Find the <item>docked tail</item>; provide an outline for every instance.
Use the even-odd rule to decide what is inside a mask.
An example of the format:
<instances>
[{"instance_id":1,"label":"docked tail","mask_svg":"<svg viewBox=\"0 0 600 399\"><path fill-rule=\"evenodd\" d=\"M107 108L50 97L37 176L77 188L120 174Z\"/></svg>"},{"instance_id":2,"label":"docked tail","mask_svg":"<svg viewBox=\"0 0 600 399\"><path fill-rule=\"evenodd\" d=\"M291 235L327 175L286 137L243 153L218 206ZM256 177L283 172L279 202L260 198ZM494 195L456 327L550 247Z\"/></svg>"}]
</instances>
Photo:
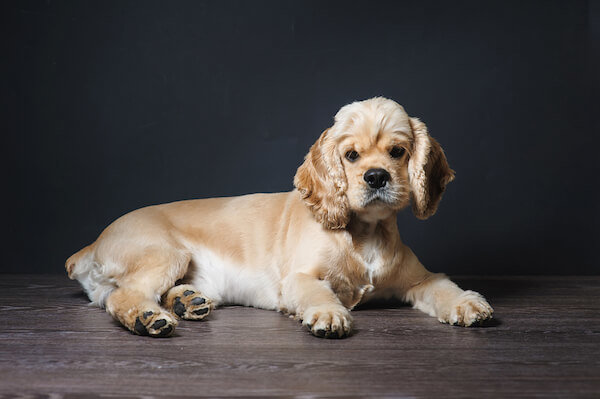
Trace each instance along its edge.
<instances>
[{"instance_id":1,"label":"docked tail","mask_svg":"<svg viewBox=\"0 0 600 399\"><path fill-rule=\"evenodd\" d=\"M70 279L75 279L75 270L78 264L91 250L92 245L88 245L67 259L65 266L67 272Z\"/></svg>"}]
</instances>

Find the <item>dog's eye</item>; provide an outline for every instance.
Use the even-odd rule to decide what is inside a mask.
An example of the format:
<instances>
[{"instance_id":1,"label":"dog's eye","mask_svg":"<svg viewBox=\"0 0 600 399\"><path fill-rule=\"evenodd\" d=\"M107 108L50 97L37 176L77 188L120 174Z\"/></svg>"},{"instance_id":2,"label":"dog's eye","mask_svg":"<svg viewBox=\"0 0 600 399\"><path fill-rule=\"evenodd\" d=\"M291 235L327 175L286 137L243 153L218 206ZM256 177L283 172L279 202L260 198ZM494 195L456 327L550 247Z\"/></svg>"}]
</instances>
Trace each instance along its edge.
<instances>
[{"instance_id":1,"label":"dog's eye","mask_svg":"<svg viewBox=\"0 0 600 399\"><path fill-rule=\"evenodd\" d=\"M351 162L352 162L356 161L359 157L359 155L356 151L352 150L350 151L348 151L345 155L346 159L347 159Z\"/></svg>"},{"instance_id":2,"label":"dog's eye","mask_svg":"<svg viewBox=\"0 0 600 399\"><path fill-rule=\"evenodd\" d=\"M395 158L399 158L403 156L405 152L405 150L404 148L395 146L390 151L390 153L391 157Z\"/></svg>"}]
</instances>

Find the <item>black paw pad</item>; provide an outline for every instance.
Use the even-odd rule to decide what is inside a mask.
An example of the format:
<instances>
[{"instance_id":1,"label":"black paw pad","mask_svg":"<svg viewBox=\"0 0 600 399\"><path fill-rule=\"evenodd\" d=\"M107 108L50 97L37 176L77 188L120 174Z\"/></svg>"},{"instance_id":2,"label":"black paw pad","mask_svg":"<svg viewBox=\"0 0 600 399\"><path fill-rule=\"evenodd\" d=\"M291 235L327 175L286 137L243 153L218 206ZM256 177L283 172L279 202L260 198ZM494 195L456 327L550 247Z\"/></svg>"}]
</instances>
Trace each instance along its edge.
<instances>
[{"instance_id":1,"label":"black paw pad","mask_svg":"<svg viewBox=\"0 0 600 399\"><path fill-rule=\"evenodd\" d=\"M174 326L170 325L165 328L158 334L157 333L156 337L165 337L169 336L172 332L173 331L173 327Z\"/></svg>"},{"instance_id":2,"label":"black paw pad","mask_svg":"<svg viewBox=\"0 0 600 399\"><path fill-rule=\"evenodd\" d=\"M189 302L193 305L200 305L206 303L205 298L201 297L198 297L193 299Z\"/></svg>"},{"instance_id":3,"label":"black paw pad","mask_svg":"<svg viewBox=\"0 0 600 399\"><path fill-rule=\"evenodd\" d=\"M315 331L315 335L319 336L320 337L324 337L326 334L326 330L320 329Z\"/></svg>"},{"instance_id":4,"label":"black paw pad","mask_svg":"<svg viewBox=\"0 0 600 399\"><path fill-rule=\"evenodd\" d=\"M181 298L176 296L175 301L173 306L173 310L176 315L180 317L182 317L184 314L186 310L185 305L181 302Z\"/></svg>"},{"instance_id":5,"label":"black paw pad","mask_svg":"<svg viewBox=\"0 0 600 399\"><path fill-rule=\"evenodd\" d=\"M336 331L332 331L327 337L327 338L338 339L340 338L340 336L338 332Z\"/></svg>"},{"instance_id":6,"label":"black paw pad","mask_svg":"<svg viewBox=\"0 0 600 399\"><path fill-rule=\"evenodd\" d=\"M157 330L163 327L167 324L167 321L164 319L159 319L153 324L151 328Z\"/></svg>"},{"instance_id":7,"label":"black paw pad","mask_svg":"<svg viewBox=\"0 0 600 399\"><path fill-rule=\"evenodd\" d=\"M147 311L143 313L143 318L146 319L154 314L153 311Z\"/></svg>"},{"instance_id":8,"label":"black paw pad","mask_svg":"<svg viewBox=\"0 0 600 399\"><path fill-rule=\"evenodd\" d=\"M139 318L139 316L136 320L134 328L134 330L137 334L142 335L147 335L148 333L146 328Z\"/></svg>"},{"instance_id":9,"label":"black paw pad","mask_svg":"<svg viewBox=\"0 0 600 399\"><path fill-rule=\"evenodd\" d=\"M196 292L191 290L187 290L185 291L184 291L183 295L186 296L187 296L191 295L195 293Z\"/></svg>"},{"instance_id":10,"label":"black paw pad","mask_svg":"<svg viewBox=\"0 0 600 399\"><path fill-rule=\"evenodd\" d=\"M194 314L198 315L202 315L208 313L209 309L207 308L202 308L204 309L199 309L193 312Z\"/></svg>"}]
</instances>

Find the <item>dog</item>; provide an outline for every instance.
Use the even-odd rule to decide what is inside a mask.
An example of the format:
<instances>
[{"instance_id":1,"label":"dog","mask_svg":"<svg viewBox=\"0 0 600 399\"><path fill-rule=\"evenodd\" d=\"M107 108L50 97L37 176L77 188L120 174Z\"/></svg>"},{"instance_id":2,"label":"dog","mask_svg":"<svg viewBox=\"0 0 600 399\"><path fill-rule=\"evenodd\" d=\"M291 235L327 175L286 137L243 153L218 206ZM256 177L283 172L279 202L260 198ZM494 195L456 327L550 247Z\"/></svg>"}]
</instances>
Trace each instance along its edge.
<instances>
[{"instance_id":1,"label":"dog","mask_svg":"<svg viewBox=\"0 0 600 399\"><path fill-rule=\"evenodd\" d=\"M171 336L179 320L202 320L218 305L235 304L279 311L299 319L316 337L341 338L351 334L353 319L349 310L372 299L396 297L445 323L463 326L473 326L491 318L493 310L484 297L473 291L464 291L444 275L429 272L399 237L396 213L410 205L417 219L426 219L435 213L447 185L454 177L442 148L428 133L426 125L417 118L409 117L402 106L389 99L377 97L343 106L335 116L333 126L325 130L310 149L294 178L295 189L291 192L181 201L138 209L119 218L105 229L96 241L70 257L65 264L69 277L79 281L92 303L102 307L125 327L135 334L162 337Z\"/></svg>"}]
</instances>

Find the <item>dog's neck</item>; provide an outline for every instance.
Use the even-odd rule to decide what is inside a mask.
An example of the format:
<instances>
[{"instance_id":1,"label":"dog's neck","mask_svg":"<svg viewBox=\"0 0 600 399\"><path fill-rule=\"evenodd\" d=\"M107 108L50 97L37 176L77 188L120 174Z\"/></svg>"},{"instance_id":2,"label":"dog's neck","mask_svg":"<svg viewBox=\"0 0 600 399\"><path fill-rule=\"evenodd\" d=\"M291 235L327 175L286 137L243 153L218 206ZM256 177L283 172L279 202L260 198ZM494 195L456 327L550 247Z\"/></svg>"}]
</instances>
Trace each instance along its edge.
<instances>
[{"instance_id":1,"label":"dog's neck","mask_svg":"<svg viewBox=\"0 0 600 399\"><path fill-rule=\"evenodd\" d=\"M392 209L388 206L383 204L373 204L359 211L354 211L351 218L363 224L376 225L391 218L395 218L396 211Z\"/></svg>"},{"instance_id":2,"label":"dog's neck","mask_svg":"<svg viewBox=\"0 0 600 399\"><path fill-rule=\"evenodd\" d=\"M362 247L366 242L375 240L386 246L391 245L393 246L397 244L398 236L396 217L396 212L390 210L389 212L379 214L380 217L376 217L371 213L365 215L356 213L351 217L350 221L346 227L346 231L352 236L352 240L355 246Z\"/></svg>"},{"instance_id":3,"label":"dog's neck","mask_svg":"<svg viewBox=\"0 0 600 399\"><path fill-rule=\"evenodd\" d=\"M355 259L360 259L362 268L357 269L363 271L359 275L359 283L368 285L372 287L380 276L388 270L391 265L387 260L394 260L394 254L398 252L400 243L401 243L398 232L395 212L391 212L387 218L375 220L361 218L354 214L346 228L346 232L351 236L352 248L348 250L355 253Z\"/></svg>"}]
</instances>

